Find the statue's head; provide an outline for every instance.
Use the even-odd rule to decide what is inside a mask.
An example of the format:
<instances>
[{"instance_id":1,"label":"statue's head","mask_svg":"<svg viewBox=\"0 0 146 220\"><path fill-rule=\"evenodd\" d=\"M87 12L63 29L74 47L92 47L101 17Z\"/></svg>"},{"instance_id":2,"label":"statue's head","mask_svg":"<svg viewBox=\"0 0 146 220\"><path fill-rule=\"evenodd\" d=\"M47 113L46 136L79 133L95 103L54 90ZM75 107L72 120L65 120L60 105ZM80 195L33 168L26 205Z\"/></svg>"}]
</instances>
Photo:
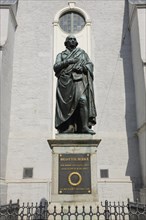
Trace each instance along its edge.
<instances>
[{"instance_id":1,"label":"statue's head","mask_svg":"<svg viewBox=\"0 0 146 220\"><path fill-rule=\"evenodd\" d=\"M77 48L75 47L79 44L78 43L75 36L73 35L68 35L64 43L64 44L66 47L67 48Z\"/></svg>"}]
</instances>

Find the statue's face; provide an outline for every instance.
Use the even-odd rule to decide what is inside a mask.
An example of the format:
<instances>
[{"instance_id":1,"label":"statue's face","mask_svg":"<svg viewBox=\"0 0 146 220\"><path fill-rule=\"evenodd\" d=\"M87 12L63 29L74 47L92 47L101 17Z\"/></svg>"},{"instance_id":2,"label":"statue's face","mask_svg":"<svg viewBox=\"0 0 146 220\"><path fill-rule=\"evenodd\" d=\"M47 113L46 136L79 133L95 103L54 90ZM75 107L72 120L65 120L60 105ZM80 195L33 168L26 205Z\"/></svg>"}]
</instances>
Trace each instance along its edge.
<instances>
[{"instance_id":1,"label":"statue's face","mask_svg":"<svg viewBox=\"0 0 146 220\"><path fill-rule=\"evenodd\" d=\"M68 46L72 47L76 47L77 43L76 38L72 35L71 35L67 37Z\"/></svg>"}]
</instances>

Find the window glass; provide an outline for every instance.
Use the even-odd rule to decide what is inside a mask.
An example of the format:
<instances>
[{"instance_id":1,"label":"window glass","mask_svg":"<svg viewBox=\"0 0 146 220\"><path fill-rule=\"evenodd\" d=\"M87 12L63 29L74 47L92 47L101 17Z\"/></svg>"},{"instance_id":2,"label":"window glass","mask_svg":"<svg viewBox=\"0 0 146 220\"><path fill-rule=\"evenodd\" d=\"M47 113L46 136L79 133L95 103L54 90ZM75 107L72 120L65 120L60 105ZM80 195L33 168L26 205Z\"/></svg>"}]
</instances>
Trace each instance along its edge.
<instances>
[{"instance_id":1,"label":"window glass","mask_svg":"<svg viewBox=\"0 0 146 220\"><path fill-rule=\"evenodd\" d=\"M85 21L84 17L80 14L76 12L68 12L64 14L60 17L59 22L60 26L62 30L68 33L76 33L82 30L85 25Z\"/></svg>"}]
</instances>

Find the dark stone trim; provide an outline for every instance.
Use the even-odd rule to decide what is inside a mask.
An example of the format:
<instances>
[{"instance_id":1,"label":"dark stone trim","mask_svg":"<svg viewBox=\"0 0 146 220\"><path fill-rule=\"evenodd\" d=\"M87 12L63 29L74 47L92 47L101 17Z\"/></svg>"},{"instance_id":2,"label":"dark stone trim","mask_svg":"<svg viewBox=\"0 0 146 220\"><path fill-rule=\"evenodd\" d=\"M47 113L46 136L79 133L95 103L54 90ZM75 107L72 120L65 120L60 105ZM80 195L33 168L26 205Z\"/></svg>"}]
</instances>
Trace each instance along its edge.
<instances>
[{"instance_id":1,"label":"dark stone trim","mask_svg":"<svg viewBox=\"0 0 146 220\"><path fill-rule=\"evenodd\" d=\"M17 0L0 0L0 5L10 5L15 4L19 1Z\"/></svg>"},{"instance_id":2,"label":"dark stone trim","mask_svg":"<svg viewBox=\"0 0 146 220\"><path fill-rule=\"evenodd\" d=\"M128 0L130 4L136 5L138 7L146 7L146 0Z\"/></svg>"}]
</instances>

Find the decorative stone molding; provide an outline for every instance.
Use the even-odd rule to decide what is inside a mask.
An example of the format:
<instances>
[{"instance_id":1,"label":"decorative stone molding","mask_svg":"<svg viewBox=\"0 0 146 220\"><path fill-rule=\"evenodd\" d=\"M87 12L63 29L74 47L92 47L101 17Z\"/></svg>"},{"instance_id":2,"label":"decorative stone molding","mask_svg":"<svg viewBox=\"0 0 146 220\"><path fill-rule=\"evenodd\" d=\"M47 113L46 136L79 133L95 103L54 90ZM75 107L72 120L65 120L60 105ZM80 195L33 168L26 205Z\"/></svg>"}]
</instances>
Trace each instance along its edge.
<instances>
[{"instance_id":1,"label":"decorative stone molding","mask_svg":"<svg viewBox=\"0 0 146 220\"><path fill-rule=\"evenodd\" d=\"M137 130L136 134L138 135L142 132L146 131L146 122L142 124Z\"/></svg>"},{"instance_id":2,"label":"decorative stone molding","mask_svg":"<svg viewBox=\"0 0 146 220\"><path fill-rule=\"evenodd\" d=\"M129 0L129 4L131 7L130 6L131 10L130 17L130 23L129 21L130 25L131 26L133 19L133 18L136 14L136 12L137 10L135 9L140 8L144 8L142 9L146 8L146 0Z\"/></svg>"},{"instance_id":3,"label":"decorative stone molding","mask_svg":"<svg viewBox=\"0 0 146 220\"><path fill-rule=\"evenodd\" d=\"M129 3L135 5L139 7L146 7L146 0L129 0Z\"/></svg>"},{"instance_id":4,"label":"decorative stone molding","mask_svg":"<svg viewBox=\"0 0 146 220\"><path fill-rule=\"evenodd\" d=\"M0 5L12 5L17 3L19 1L17 0L1 0L0 3Z\"/></svg>"},{"instance_id":5,"label":"decorative stone molding","mask_svg":"<svg viewBox=\"0 0 146 220\"><path fill-rule=\"evenodd\" d=\"M69 1L68 3L68 7L66 7L60 10L55 16L53 24L55 25L59 23L59 20L60 16L66 12L73 11L75 11L83 15L87 24L90 24L91 22L90 18L86 12L82 9L76 6L76 2L74 1Z\"/></svg>"},{"instance_id":6,"label":"decorative stone molding","mask_svg":"<svg viewBox=\"0 0 146 220\"><path fill-rule=\"evenodd\" d=\"M129 0L129 28L131 31L132 26L137 24L135 23L136 19L138 23L138 27L139 35L140 44L141 56L142 62L145 66L146 61L145 50L145 39L146 37L144 29L145 31L145 21L146 5L146 0L144 1L135 1Z\"/></svg>"},{"instance_id":7,"label":"decorative stone molding","mask_svg":"<svg viewBox=\"0 0 146 220\"><path fill-rule=\"evenodd\" d=\"M1 22L1 32L0 45L0 49L1 47L2 49L5 44L7 40L8 36L8 31L9 19L11 19L13 24L14 29L18 28L17 27L17 23L14 12L12 9L12 8L10 5L6 6L0 5L0 10L1 20L0 24Z\"/></svg>"}]
</instances>

